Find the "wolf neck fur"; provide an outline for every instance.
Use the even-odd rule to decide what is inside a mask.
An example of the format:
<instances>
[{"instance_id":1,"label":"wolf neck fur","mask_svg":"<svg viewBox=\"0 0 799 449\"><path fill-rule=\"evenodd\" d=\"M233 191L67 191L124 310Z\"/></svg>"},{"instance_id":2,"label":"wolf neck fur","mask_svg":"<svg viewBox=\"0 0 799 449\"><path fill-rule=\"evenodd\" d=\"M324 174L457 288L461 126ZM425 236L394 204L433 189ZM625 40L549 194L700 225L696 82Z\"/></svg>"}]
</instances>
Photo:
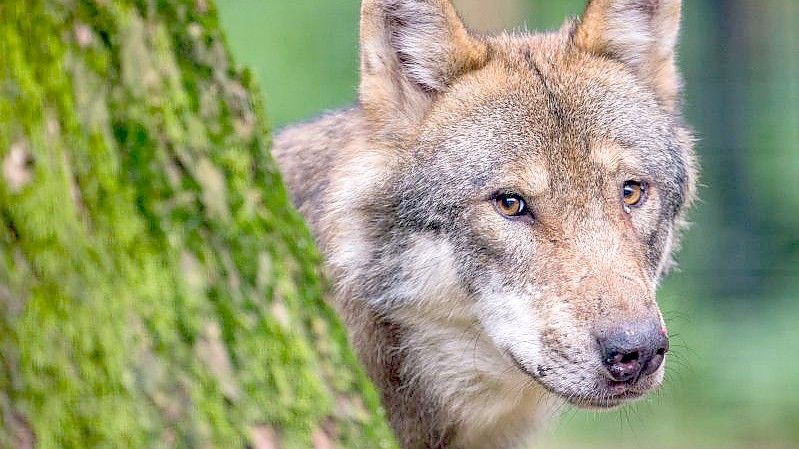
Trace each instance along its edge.
<instances>
[{"instance_id":1,"label":"wolf neck fur","mask_svg":"<svg viewBox=\"0 0 799 449\"><path fill-rule=\"evenodd\" d=\"M399 323L386 318L367 307L360 309L356 316L344 315L354 332L352 339L370 374L380 389L394 427L403 439L403 448L466 448L475 449L512 448L524 443L531 434L545 426L562 405L562 401L551 395L520 370L502 353L476 331L477 324L450 326L434 323ZM506 367L500 376L495 375L498 366Z\"/></svg>"}]
</instances>

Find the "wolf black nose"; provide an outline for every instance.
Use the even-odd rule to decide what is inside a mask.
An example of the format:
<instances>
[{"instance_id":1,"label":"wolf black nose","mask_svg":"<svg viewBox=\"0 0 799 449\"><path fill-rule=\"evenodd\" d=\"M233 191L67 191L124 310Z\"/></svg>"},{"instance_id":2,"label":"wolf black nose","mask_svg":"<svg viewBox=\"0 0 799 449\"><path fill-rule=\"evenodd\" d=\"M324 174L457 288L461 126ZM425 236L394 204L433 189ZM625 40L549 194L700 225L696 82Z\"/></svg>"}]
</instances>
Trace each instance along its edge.
<instances>
[{"instance_id":1,"label":"wolf black nose","mask_svg":"<svg viewBox=\"0 0 799 449\"><path fill-rule=\"evenodd\" d=\"M649 325L638 327L634 326L602 336L597 339L600 347L602 360L612 380L623 382L637 380L639 377L654 374L662 364L669 347L669 343L666 331L659 325Z\"/></svg>"}]
</instances>

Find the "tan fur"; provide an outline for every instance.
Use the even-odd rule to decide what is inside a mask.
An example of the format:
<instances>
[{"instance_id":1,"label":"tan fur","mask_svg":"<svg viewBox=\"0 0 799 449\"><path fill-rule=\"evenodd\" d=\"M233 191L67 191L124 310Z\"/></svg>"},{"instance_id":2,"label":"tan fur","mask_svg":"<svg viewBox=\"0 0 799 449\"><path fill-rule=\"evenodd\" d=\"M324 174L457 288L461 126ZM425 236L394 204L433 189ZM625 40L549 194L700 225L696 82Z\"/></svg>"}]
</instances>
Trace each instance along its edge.
<instances>
[{"instance_id":1,"label":"tan fur","mask_svg":"<svg viewBox=\"0 0 799 449\"><path fill-rule=\"evenodd\" d=\"M598 351L598 336L642 322L664 325L655 297L656 286L671 264L685 212L693 198L697 173L690 132L682 123L678 109L679 80L673 66L680 5L679 0L593 0L580 22L567 22L558 33L484 36L468 32L447 0L365 0L362 7L360 104L286 130L275 138L274 153L295 203L308 220L326 260L326 270L335 288L333 302L347 324L354 345L382 395L392 424L404 449L440 448L489 449L518 447L567 401L583 407L611 408L629 400L620 391L643 394L661 385L664 368L629 385L609 384ZM523 195L533 213L517 220L500 216L495 206L496 194L509 191ZM646 201L632 209L621 204L621 188L627 179L647 182Z\"/></svg>"},{"instance_id":2,"label":"tan fur","mask_svg":"<svg viewBox=\"0 0 799 449\"><path fill-rule=\"evenodd\" d=\"M364 0L361 9L361 78L360 101L366 116L375 126L374 132L393 133L403 136L421 122L423 113L428 109L432 93L445 91L448 81L480 66L485 62L487 50L485 45L468 33L448 0L435 0L419 2ZM394 20L419 20L419 25L404 32L398 32L388 29ZM396 18L387 17L386 4L395 9ZM403 57L407 62L403 68Z\"/></svg>"},{"instance_id":3,"label":"tan fur","mask_svg":"<svg viewBox=\"0 0 799 449\"><path fill-rule=\"evenodd\" d=\"M672 111L676 110L678 105L680 84L675 61L675 47L678 39L682 0L592 0L587 7L583 18L575 34L575 42L577 46L596 54L616 58L634 68L642 80L650 83L664 105Z\"/></svg>"}]
</instances>

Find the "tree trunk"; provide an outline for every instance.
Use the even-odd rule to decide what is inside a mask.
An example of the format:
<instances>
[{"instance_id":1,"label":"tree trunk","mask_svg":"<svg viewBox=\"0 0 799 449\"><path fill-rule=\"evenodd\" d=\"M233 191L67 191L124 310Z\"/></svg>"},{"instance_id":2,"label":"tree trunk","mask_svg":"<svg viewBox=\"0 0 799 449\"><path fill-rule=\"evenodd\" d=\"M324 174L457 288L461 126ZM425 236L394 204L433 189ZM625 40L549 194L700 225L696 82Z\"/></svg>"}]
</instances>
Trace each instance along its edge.
<instances>
[{"instance_id":1,"label":"tree trunk","mask_svg":"<svg viewBox=\"0 0 799 449\"><path fill-rule=\"evenodd\" d=\"M345 331L322 301L317 256L305 227L292 209L270 156L260 97L248 72L233 67L210 0L1 0L0 5L0 405L0 447L5 448L331 448L395 447L379 408L379 399L347 346Z\"/></svg>"}]
</instances>

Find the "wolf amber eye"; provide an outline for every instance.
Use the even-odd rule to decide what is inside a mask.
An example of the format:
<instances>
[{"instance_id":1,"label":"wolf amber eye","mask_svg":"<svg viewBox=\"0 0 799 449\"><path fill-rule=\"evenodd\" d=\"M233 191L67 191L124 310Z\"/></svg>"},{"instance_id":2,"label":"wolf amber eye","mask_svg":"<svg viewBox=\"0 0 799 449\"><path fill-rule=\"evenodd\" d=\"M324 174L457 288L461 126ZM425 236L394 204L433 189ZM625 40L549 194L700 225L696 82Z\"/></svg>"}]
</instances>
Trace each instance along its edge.
<instances>
[{"instance_id":1,"label":"wolf amber eye","mask_svg":"<svg viewBox=\"0 0 799 449\"><path fill-rule=\"evenodd\" d=\"M641 203L644 195L645 190L643 185L639 182L635 181L628 181L624 184L623 191L623 201L626 206L635 206Z\"/></svg>"},{"instance_id":2,"label":"wolf amber eye","mask_svg":"<svg viewBox=\"0 0 799 449\"><path fill-rule=\"evenodd\" d=\"M525 201L517 195L507 194L509 195L502 195L496 198L495 202L498 212L502 215L508 217L518 217L527 214L527 206Z\"/></svg>"}]
</instances>

